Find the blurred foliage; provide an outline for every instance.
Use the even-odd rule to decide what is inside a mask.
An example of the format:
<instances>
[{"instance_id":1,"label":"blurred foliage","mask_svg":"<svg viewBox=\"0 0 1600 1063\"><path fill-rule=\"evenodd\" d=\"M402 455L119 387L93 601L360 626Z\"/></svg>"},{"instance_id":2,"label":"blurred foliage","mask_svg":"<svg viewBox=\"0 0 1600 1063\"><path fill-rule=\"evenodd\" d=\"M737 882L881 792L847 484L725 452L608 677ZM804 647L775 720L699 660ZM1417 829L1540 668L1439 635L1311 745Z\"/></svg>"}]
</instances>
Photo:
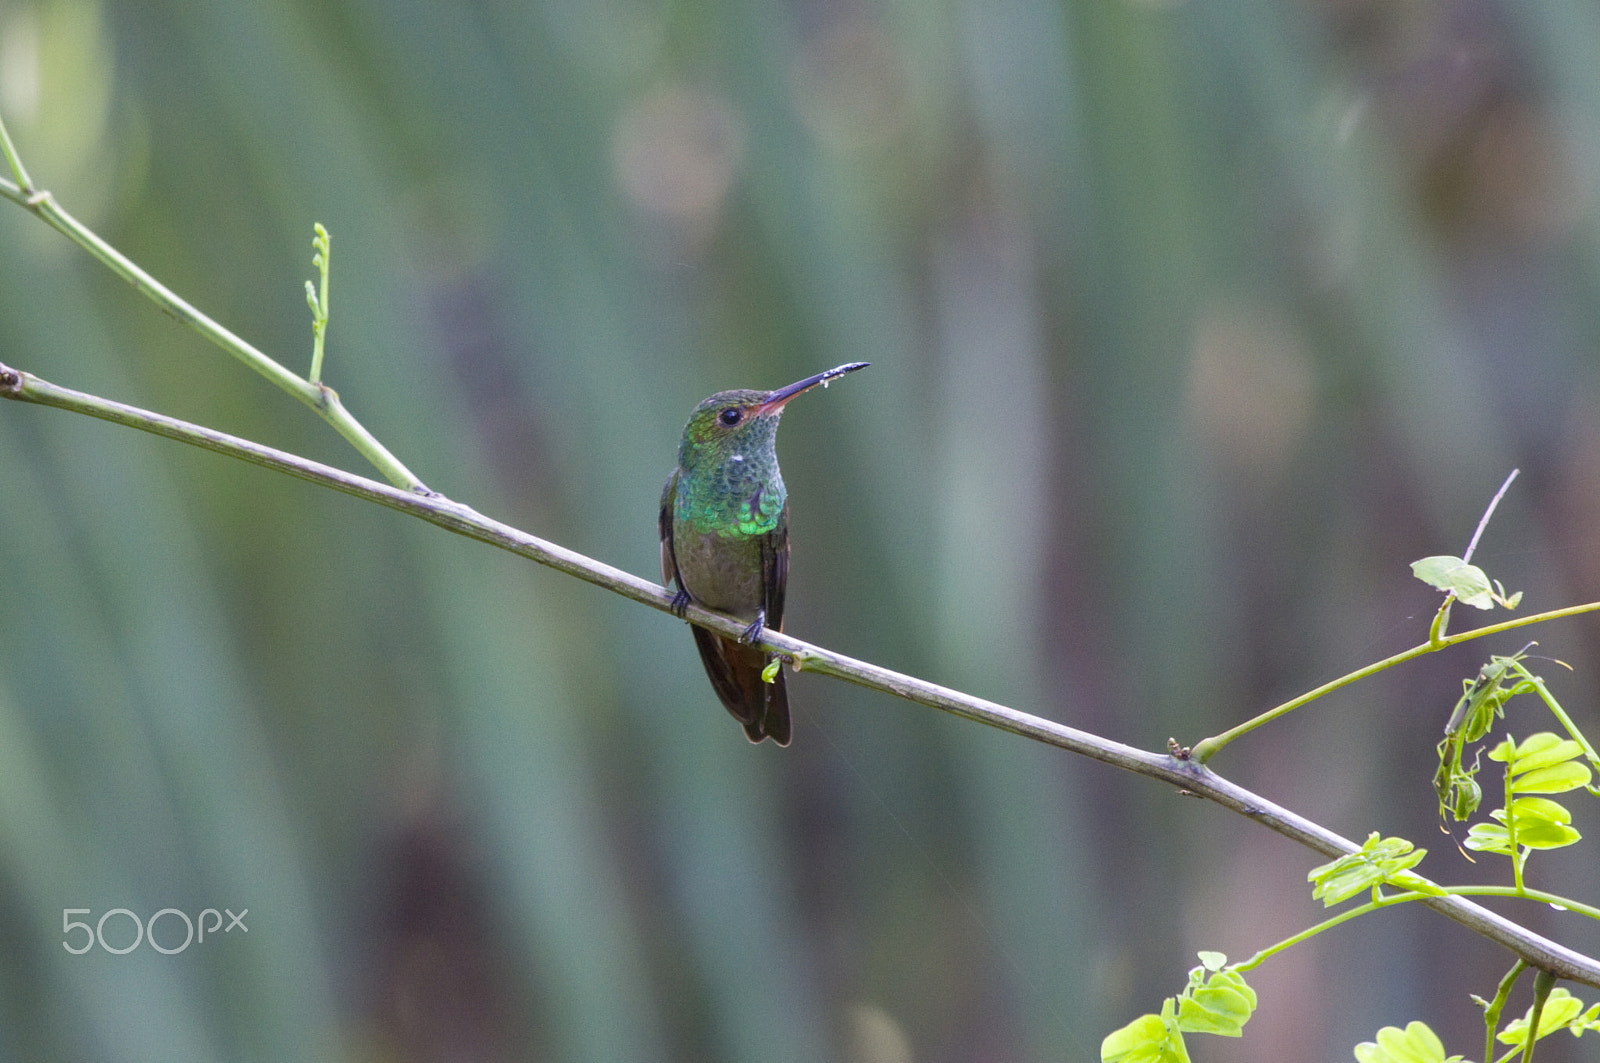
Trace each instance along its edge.
<instances>
[{"instance_id":1,"label":"blurred foliage","mask_svg":"<svg viewBox=\"0 0 1600 1063\"><path fill-rule=\"evenodd\" d=\"M558 542L646 575L657 570L653 509L688 409L715 389L776 386L850 359L874 368L791 409L780 438L795 540L788 627L796 635L1146 747L1193 740L1426 635L1436 595L1406 572L1411 558L1458 551L1508 468L1525 470L1476 556L1544 608L1600 596L1600 11L1581 1L969 0L957 3L319 0L0 0L0 107L39 184L196 305L301 372L309 365L310 226L322 221L338 243L325 380L432 487ZM1101 1038L1158 1001L1198 948L1244 954L1317 919L1303 851L1170 791L841 684L796 678L794 747L751 748L711 695L680 623L396 515L170 443L44 409L5 407L0 428L0 1058L107 1060L1031 1060L1091 1058ZM20 209L0 209L0 359L46 377L351 467L354 457L322 423L157 313ZM1261 1011L1228 1060L1340 1059L1379 1026L1422 1015L1451 1044L1467 1044L1506 957L1427 912L1393 912L1274 961L1257 975ZM1344 832L1425 836L1434 817L1430 757L1463 675L1508 642L1416 663L1232 746L1214 767ZM248 927L173 955L63 951L59 910L249 908ZM1580 723L1594 718L1600 628L1576 620L1538 634L1577 674L1559 695ZM1593 857L1550 853L1544 886L1592 897ZM1534 926L1593 951L1600 936L1523 908ZM1380 938L1413 964L1364 965L1363 944Z\"/></svg>"}]
</instances>

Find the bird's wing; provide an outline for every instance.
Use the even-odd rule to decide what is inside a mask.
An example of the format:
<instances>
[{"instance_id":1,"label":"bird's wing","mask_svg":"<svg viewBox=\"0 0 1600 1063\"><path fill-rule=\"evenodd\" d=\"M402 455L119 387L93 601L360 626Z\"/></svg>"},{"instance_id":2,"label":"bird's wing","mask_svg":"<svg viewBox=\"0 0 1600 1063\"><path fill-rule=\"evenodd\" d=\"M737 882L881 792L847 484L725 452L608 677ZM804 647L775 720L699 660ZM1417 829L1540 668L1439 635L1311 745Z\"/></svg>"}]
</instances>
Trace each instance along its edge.
<instances>
[{"instance_id":1,"label":"bird's wing","mask_svg":"<svg viewBox=\"0 0 1600 1063\"><path fill-rule=\"evenodd\" d=\"M675 493L679 474L676 468L665 482L661 498L658 520L658 525L660 541L663 584L670 586L678 576L673 545L673 512L675 500ZM678 586L683 587L680 579Z\"/></svg>"},{"instance_id":2,"label":"bird's wing","mask_svg":"<svg viewBox=\"0 0 1600 1063\"><path fill-rule=\"evenodd\" d=\"M766 626L781 632L782 626L790 550L787 522L787 504L779 513L777 525L773 530L762 537L762 557L764 600Z\"/></svg>"}]
</instances>

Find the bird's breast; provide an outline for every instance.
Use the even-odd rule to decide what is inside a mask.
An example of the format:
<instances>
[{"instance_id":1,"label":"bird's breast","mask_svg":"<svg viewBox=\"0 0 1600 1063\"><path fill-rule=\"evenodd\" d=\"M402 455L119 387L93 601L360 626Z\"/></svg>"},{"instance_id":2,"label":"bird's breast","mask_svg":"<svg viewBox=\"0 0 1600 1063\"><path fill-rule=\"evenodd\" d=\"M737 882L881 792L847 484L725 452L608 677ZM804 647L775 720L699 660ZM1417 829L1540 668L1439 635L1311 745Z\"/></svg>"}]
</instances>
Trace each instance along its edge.
<instances>
[{"instance_id":1,"label":"bird's breast","mask_svg":"<svg viewBox=\"0 0 1600 1063\"><path fill-rule=\"evenodd\" d=\"M674 531L674 551L679 577L685 590L698 602L710 608L736 616L753 620L764 599L761 547L758 537L696 531L680 524Z\"/></svg>"}]
</instances>

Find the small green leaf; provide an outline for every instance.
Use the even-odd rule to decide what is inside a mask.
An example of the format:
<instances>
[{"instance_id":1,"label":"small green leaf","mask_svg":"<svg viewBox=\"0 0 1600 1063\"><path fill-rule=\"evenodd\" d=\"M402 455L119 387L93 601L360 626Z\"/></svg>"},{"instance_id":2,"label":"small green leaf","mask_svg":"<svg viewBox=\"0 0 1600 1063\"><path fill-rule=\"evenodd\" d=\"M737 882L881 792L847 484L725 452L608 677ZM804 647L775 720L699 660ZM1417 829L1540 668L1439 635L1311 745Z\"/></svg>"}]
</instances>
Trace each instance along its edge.
<instances>
[{"instance_id":1,"label":"small green leaf","mask_svg":"<svg viewBox=\"0 0 1600 1063\"><path fill-rule=\"evenodd\" d=\"M1242 1037L1242 1026L1249 1016L1250 1009L1242 996L1224 991L1205 991L1205 998L1180 998L1178 1006L1179 1029L1183 1032Z\"/></svg>"},{"instance_id":2,"label":"small green leaf","mask_svg":"<svg viewBox=\"0 0 1600 1063\"><path fill-rule=\"evenodd\" d=\"M1518 827L1517 840L1519 845L1532 849L1545 850L1566 847L1582 839L1581 833L1572 827L1551 823L1541 823L1524 828Z\"/></svg>"},{"instance_id":3,"label":"small green leaf","mask_svg":"<svg viewBox=\"0 0 1600 1063\"><path fill-rule=\"evenodd\" d=\"M1462 1056L1445 1057L1443 1044L1425 1023L1413 1021L1403 1030L1396 1027L1384 1027L1377 1033L1376 1042L1365 1042L1355 1047L1354 1054L1359 1063L1460 1063Z\"/></svg>"},{"instance_id":4,"label":"small green leaf","mask_svg":"<svg viewBox=\"0 0 1600 1063\"><path fill-rule=\"evenodd\" d=\"M1547 822L1564 825L1571 823L1571 813L1563 805L1550 799L1537 797L1516 798L1512 803L1511 810L1519 831L1526 825L1535 825L1542 822Z\"/></svg>"},{"instance_id":5,"label":"small green leaf","mask_svg":"<svg viewBox=\"0 0 1600 1063\"><path fill-rule=\"evenodd\" d=\"M1581 755L1583 751L1581 744L1551 732L1537 732L1516 746L1511 770L1516 773L1530 771L1562 763Z\"/></svg>"},{"instance_id":6,"label":"small green leaf","mask_svg":"<svg viewBox=\"0 0 1600 1063\"><path fill-rule=\"evenodd\" d=\"M1481 823L1471 826L1464 842L1465 847L1477 851L1497 852L1508 855L1512 852L1508 833L1505 827L1498 824Z\"/></svg>"},{"instance_id":7,"label":"small green leaf","mask_svg":"<svg viewBox=\"0 0 1600 1063\"><path fill-rule=\"evenodd\" d=\"M762 670L761 674L761 678L764 683L770 684L775 683L782 664L782 659L778 657L773 657Z\"/></svg>"},{"instance_id":8,"label":"small green leaf","mask_svg":"<svg viewBox=\"0 0 1600 1063\"><path fill-rule=\"evenodd\" d=\"M1106 1036L1102 1041L1101 1052L1102 1063L1191 1063L1182 1036L1169 1016L1174 1006L1169 997L1163 1008L1163 1015L1147 1014Z\"/></svg>"},{"instance_id":9,"label":"small green leaf","mask_svg":"<svg viewBox=\"0 0 1600 1063\"><path fill-rule=\"evenodd\" d=\"M1222 968L1227 958L1220 952L1204 952L1199 955L1203 963L1189 972L1188 984L1179 996L1165 1000L1160 1015L1144 1015L1106 1037L1101 1046L1102 1063L1190 1063L1183 1037L1185 1032L1199 1032L1238 1037L1257 1004L1256 994L1239 972Z\"/></svg>"},{"instance_id":10,"label":"small green leaf","mask_svg":"<svg viewBox=\"0 0 1600 1063\"><path fill-rule=\"evenodd\" d=\"M1493 587L1483 570L1456 557L1442 555L1425 558L1411 564L1414 575L1435 588L1452 594L1464 603L1483 610L1493 609L1495 598Z\"/></svg>"},{"instance_id":11,"label":"small green leaf","mask_svg":"<svg viewBox=\"0 0 1600 1063\"><path fill-rule=\"evenodd\" d=\"M1416 577L1474 607L1488 611L1497 603L1508 609L1515 609L1522 599L1522 591L1507 596L1503 585L1498 581L1491 582L1483 570L1458 557L1439 555L1422 559L1411 564Z\"/></svg>"},{"instance_id":12,"label":"small green leaf","mask_svg":"<svg viewBox=\"0 0 1600 1063\"><path fill-rule=\"evenodd\" d=\"M1515 791L1521 793L1561 793L1587 786L1593 776L1587 765L1572 760L1552 766L1533 770L1516 776L1513 783Z\"/></svg>"},{"instance_id":13,"label":"small green leaf","mask_svg":"<svg viewBox=\"0 0 1600 1063\"><path fill-rule=\"evenodd\" d=\"M1517 845L1533 849L1547 849L1563 847L1580 840L1581 834L1569 825L1571 818L1570 812L1558 803L1544 798L1524 797L1513 801L1512 806ZM1465 844L1468 848L1511 854L1511 836L1506 826L1507 818L1505 809L1497 809L1489 813L1499 824L1476 824L1469 831Z\"/></svg>"},{"instance_id":14,"label":"small green leaf","mask_svg":"<svg viewBox=\"0 0 1600 1063\"><path fill-rule=\"evenodd\" d=\"M1517 845L1531 849L1552 849L1567 846L1581 839L1581 834L1570 826L1571 814L1564 806L1551 800L1535 797L1524 797L1513 800L1512 805ZM1511 854L1510 833L1505 826L1479 823L1471 828L1465 843L1468 848ZM1504 825L1507 819L1505 809L1497 809L1489 814Z\"/></svg>"},{"instance_id":15,"label":"small green leaf","mask_svg":"<svg viewBox=\"0 0 1600 1063\"><path fill-rule=\"evenodd\" d=\"M1467 563L1459 557L1440 555L1436 555L1423 558L1411 564L1414 576L1439 590L1449 591L1453 590L1453 574Z\"/></svg>"},{"instance_id":16,"label":"small green leaf","mask_svg":"<svg viewBox=\"0 0 1600 1063\"><path fill-rule=\"evenodd\" d=\"M1308 881L1314 882L1313 898L1322 900L1325 906L1331 906L1386 882L1394 882L1423 859L1427 850L1414 848L1411 842L1401 838L1381 838L1373 831L1358 851L1316 868L1308 873ZM1419 876L1404 876L1413 882L1422 882ZM1407 883L1404 888L1417 888Z\"/></svg>"},{"instance_id":17,"label":"small green leaf","mask_svg":"<svg viewBox=\"0 0 1600 1063\"><path fill-rule=\"evenodd\" d=\"M1224 1036L1241 1036L1243 1027L1257 1005L1257 995L1237 971L1220 970L1212 972L1204 985L1178 999L1178 1029L1184 1032L1201 1032Z\"/></svg>"}]
</instances>

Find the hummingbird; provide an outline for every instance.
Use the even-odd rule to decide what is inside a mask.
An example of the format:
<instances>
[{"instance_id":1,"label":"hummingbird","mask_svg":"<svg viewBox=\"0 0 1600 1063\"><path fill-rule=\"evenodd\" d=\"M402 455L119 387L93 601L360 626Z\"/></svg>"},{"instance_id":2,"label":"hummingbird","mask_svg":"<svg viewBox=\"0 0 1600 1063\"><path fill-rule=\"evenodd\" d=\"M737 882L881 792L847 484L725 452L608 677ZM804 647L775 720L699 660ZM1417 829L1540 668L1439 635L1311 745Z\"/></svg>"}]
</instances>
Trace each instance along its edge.
<instances>
[{"instance_id":1,"label":"hummingbird","mask_svg":"<svg viewBox=\"0 0 1600 1063\"><path fill-rule=\"evenodd\" d=\"M751 645L766 627L781 631L789 556L787 497L775 451L775 435L784 406L800 394L867 366L867 362L844 364L773 391L733 390L713 394L695 406L684 429L676 466L663 488L658 519L664 584L678 585L671 608L681 618L691 602L750 623L736 641L696 626L692 629L706 673L723 704L742 725L751 743L770 737L781 747L791 742L791 724L782 670L768 683L762 679L768 655Z\"/></svg>"}]
</instances>

